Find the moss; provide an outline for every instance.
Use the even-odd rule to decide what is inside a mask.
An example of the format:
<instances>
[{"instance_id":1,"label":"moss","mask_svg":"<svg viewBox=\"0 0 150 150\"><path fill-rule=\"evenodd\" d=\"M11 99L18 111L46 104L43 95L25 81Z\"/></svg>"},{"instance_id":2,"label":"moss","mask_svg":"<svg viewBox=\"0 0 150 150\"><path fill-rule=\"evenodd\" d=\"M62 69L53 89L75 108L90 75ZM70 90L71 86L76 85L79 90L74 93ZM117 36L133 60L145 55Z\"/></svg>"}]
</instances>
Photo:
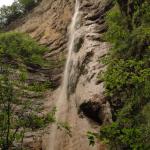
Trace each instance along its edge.
<instances>
[{"instance_id":1,"label":"moss","mask_svg":"<svg viewBox=\"0 0 150 150\"><path fill-rule=\"evenodd\" d=\"M48 89L53 89L53 87L52 82L48 81L47 81L40 83L36 83L28 84L27 89L27 90L37 92L43 92Z\"/></svg>"}]
</instances>

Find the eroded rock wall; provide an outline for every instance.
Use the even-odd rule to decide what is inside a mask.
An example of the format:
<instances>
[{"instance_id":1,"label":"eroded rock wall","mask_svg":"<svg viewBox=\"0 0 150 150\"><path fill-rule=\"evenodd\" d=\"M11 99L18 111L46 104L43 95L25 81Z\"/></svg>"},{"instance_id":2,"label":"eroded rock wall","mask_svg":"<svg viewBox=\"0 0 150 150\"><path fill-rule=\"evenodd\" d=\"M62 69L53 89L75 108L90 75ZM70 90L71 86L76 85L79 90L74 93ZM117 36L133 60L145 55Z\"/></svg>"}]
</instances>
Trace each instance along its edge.
<instances>
[{"instance_id":1,"label":"eroded rock wall","mask_svg":"<svg viewBox=\"0 0 150 150\"><path fill-rule=\"evenodd\" d=\"M89 150L94 149L92 150L107 149L101 144L96 142L95 146L91 147L87 138L87 131L94 131L94 132L99 130L99 124L92 118L87 118L83 113L82 115L82 110L79 110L81 105L84 103L89 102L99 105L99 111L97 112L100 119L102 123L106 124L111 122L111 112L109 104L104 97L104 91L103 82L98 81L98 74L106 68L100 61L108 52L109 46L103 39L103 35L107 29L104 18L105 14L111 7L111 1L91 0L86 0L84 1L80 1L80 5L79 20L76 29L74 45L74 50L71 57L69 77L68 93L69 97L68 102L68 110L67 121L71 127L72 137L68 137L64 135L56 136L57 142L55 149L58 150ZM92 106L88 108L95 109ZM47 150L51 150L50 148ZM92 111L89 112L92 113Z\"/></svg>"},{"instance_id":2,"label":"eroded rock wall","mask_svg":"<svg viewBox=\"0 0 150 150\"><path fill-rule=\"evenodd\" d=\"M54 150L89 150L94 149L92 150L107 149L101 144L96 142L94 147L89 146L89 142L87 138L87 131L94 131L94 132L99 130L99 125L94 118L85 116L86 112L82 114L81 105L87 102L93 106L88 107L89 109L96 109L98 118L101 120L101 123L107 123L111 122L111 112L109 104L104 97L104 91L103 82L99 81L97 77L99 73L105 69L105 67L100 61L107 53L109 46L103 39L103 35L107 29L104 18L105 14L111 6L111 1L100 1L102 0L90 1L86 0L84 1L80 1L80 8L78 17L78 21L76 27L74 46L71 56L70 66L68 80L68 96L69 96L67 104L67 109L61 112L62 118L64 113L67 122L71 128L71 132L72 136L70 137L64 133L58 134L56 136L55 146ZM46 150L53 150L50 145ZM97 108L92 104L97 104L99 108ZM59 109L64 108L63 104ZM91 114L95 110L89 111ZM48 138L48 142L52 139ZM66 116L66 111L68 112Z\"/></svg>"}]
</instances>

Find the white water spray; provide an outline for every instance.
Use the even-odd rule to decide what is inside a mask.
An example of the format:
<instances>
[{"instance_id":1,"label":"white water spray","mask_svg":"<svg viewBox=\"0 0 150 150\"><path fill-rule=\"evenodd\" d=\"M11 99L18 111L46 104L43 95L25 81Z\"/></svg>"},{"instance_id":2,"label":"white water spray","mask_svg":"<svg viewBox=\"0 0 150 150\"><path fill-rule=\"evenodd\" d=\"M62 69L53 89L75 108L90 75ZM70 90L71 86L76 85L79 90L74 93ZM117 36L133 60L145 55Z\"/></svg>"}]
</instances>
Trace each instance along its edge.
<instances>
[{"instance_id":1,"label":"white water spray","mask_svg":"<svg viewBox=\"0 0 150 150\"><path fill-rule=\"evenodd\" d=\"M57 112L56 113L56 120L64 122L66 121L68 105L68 96L69 92L68 91L69 81L69 77L71 66L72 53L74 49L75 34L78 21L79 13L79 9L80 5L79 0L76 0L75 7L75 11L73 16L72 19L69 32L68 52L68 55L66 64L65 68L63 81L62 84L62 88L60 94L60 95L57 102L56 103ZM57 125L53 125L51 131L50 142L47 150L57 150L55 149L56 141L57 143L59 139L56 138L58 138L57 136L58 132L61 132L57 129ZM64 137L59 137L61 141L61 139Z\"/></svg>"}]
</instances>

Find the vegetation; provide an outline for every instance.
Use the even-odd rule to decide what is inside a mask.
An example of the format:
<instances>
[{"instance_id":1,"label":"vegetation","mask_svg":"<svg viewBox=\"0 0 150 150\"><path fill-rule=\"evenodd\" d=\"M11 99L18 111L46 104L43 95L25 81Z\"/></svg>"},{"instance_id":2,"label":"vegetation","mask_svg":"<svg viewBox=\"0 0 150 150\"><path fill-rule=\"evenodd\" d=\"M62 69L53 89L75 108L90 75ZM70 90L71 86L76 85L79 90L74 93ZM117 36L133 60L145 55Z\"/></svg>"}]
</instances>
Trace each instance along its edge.
<instances>
[{"instance_id":1,"label":"vegetation","mask_svg":"<svg viewBox=\"0 0 150 150\"><path fill-rule=\"evenodd\" d=\"M11 71L13 70L6 65L1 65L3 66L1 70L0 79L0 130L0 148L3 150L7 150L13 147L17 144L17 148L22 147L22 144L24 136L27 130L30 129L34 130L45 127L45 126L51 122L55 122L55 118L54 117L55 113L55 109L50 113L46 115L38 115L40 114L36 110L38 106L34 105L34 110L31 104L31 99L24 98L23 84L22 79L21 81L19 77L16 81L14 77L17 75L13 76Z\"/></svg>"},{"instance_id":2,"label":"vegetation","mask_svg":"<svg viewBox=\"0 0 150 150\"><path fill-rule=\"evenodd\" d=\"M42 57L45 52L47 49L44 47L40 46L32 39L28 36L24 34L16 32L8 32L6 33L1 33L0 36L0 55L1 61L6 62L6 61L12 64L15 63L16 65L22 63L29 67L34 65L36 67L44 66L44 60Z\"/></svg>"},{"instance_id":3,"label":"vegetation","mask_svg":"<svg viewBox=\"0 0 150 150\"><path fill-rule=\"evenodd\" d=\"M34 8L41 0L18 0L18 1L22 6L25 11L25 12L30 10Z\"/></svg>"},{"instance_id":4,"label":"vegetation","mask_svg":"<svg viewBox=\"0 0 150 150\"><path fill-rule=\"evenodd\" d=\"M107 70L102 76L105 85L106 91L106 95L111 105L112 109L113 117L113 121L111 124L103 126L100 131L100 134L90 134L90 139L94 140L93 139L93 135L99 138L109 145L109 148L113 150L146 150L150 149L150 108L150 45L150 4L148 0L116 0L114 2L114 6L107 15L106 19L108 24L109 28L106 34L106 40L111 43L112 47L108 55L104 59L104 63L107 64Z\"/></svg>"},{"instance_id":5,"label":"vegetation","mask_svg":"<svg viewBox=\"0 0 150 150\"><path fill-rule=\"evenodd\" d=\"M29 81L29 77L37 72L36 69L39 70L47 65L47 61L43 57L43 56L47 49L43 46L39 46L35 41L28 36L24 34L15 32L9 32L5 33L1 33L0 36L0 149L7 150L12 148L16 149L18 148L22 148L22 144L24 136L27 131L36 131L37 129L46 127L50 123L56 122L54 117L56 109L51 112L47 114L42 114L43 107L41 99L42 93L47 89L51 89L52 85L50 81L46 80L41 83L36 80Z\"/></svg>"},{"instance_id":6,"label":"vegetation","mask_svg":"<svg viewBox=\"0 0 150 150\"><path fill-rule=\"evenodd\" d=\"M22 16L29 11L35 7L41 0L15 0L12 4L11 6L4 6L0 8L0 28L3 28L8 25L13 21Z\"/></svg>"},{"instance_id":7,"label":"vegetation","mask_svg":"<svg viewBox=\"0 0 150 150\"><path fill-rule=\"evenodd\" d=\"M16 1L10 6L4 6L0 8L0 27L2 28L6 25L10 24L11 22L19 17L23 14L23 11L21 5Z\"/></svg>"}]
</instances>

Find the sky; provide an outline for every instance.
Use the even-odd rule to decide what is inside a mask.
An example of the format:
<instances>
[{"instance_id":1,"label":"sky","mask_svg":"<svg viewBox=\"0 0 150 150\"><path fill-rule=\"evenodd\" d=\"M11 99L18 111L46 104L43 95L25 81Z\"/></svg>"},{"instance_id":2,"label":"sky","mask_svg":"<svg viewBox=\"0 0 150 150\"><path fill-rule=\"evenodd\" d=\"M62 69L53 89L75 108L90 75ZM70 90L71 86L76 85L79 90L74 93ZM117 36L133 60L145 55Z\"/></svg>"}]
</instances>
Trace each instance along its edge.
<instances>
[{"instance_id":1,"label":"sky","mask_svg":"<svg viewBox=\"0 0 150 150\"><path fill-rule=\"evenodd\" d=\"M15 1L13 0L0 0L0 7L4 5L10 5Z\"/></svg>"}]
</instances>

